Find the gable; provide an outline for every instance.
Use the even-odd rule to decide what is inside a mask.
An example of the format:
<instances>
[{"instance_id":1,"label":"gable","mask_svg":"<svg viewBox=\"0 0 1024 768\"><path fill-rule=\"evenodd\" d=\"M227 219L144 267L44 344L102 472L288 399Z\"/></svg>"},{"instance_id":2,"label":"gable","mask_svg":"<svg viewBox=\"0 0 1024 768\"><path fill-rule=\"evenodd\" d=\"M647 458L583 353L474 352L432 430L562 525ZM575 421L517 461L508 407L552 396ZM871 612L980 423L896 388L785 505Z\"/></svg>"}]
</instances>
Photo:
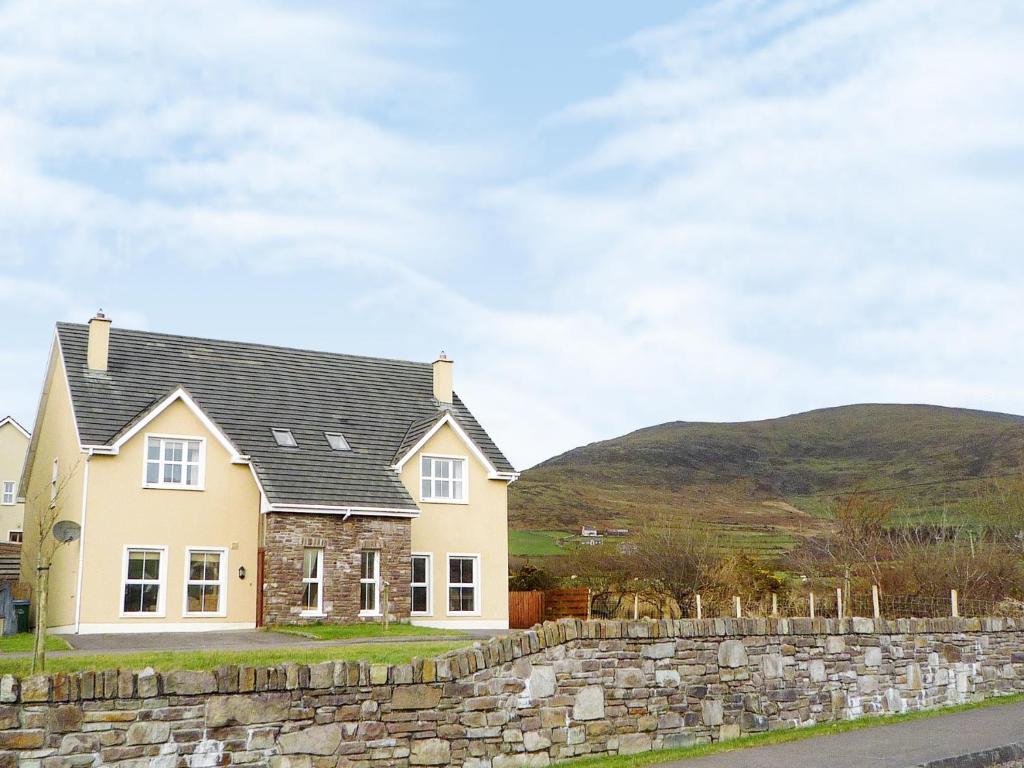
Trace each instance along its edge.
<instances>
[{"instance_id":1,"label":"gable","mask_svg":"<svg viewBox=\"0 0 1024 768\"><path fill-rule=\"evenodd\" d=\"M0 481L20 481L29 441L23 432L9 421L0 427Z\"/></svg>"},{"instance_id":2,"label":"gable","mask_svg":"<svg viewBox=\"0 0 1024 768\"><path fill-rule=\"evenodd\" d=\"M517 477L516 473L499 471L459 422L450 412L446 412L432 423L422 422L410 429L410 435L407 435L394 466L396 471L401 472L408 462L425 452L442 450L439 446L472 456L476 463L484 469L490 479L513 480Z\"/></svg>"}]
</instances>

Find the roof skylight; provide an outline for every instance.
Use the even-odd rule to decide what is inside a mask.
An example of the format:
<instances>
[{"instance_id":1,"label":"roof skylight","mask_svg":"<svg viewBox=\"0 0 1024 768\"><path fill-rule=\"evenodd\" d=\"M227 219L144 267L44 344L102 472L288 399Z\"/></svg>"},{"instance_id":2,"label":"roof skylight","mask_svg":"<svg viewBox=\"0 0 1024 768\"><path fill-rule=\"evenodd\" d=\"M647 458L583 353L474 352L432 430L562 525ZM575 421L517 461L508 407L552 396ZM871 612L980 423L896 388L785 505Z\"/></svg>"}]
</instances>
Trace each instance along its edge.
<instances>
[{"instance_id":1,"label":"roof skylight","mask_svg":"<svg viewBox=\"0 0 1024 768\"><path fill-rule=\"evenodd\" d=\"M272 428L272 433L279 447L297 447L297 442L289 429L284 429Z\"/></svg>"},{"instance_id":2,"label":"roof skylight","mask_svg":"<svg viewBox=\"0 0 1024 768\"><path fill-rule=\"evenodd\" d=\"M351 446L342 433L332 433L324 432L325 436L331 448L337 451L346 451L351 450Z\"/></svg>"}]
</instances>

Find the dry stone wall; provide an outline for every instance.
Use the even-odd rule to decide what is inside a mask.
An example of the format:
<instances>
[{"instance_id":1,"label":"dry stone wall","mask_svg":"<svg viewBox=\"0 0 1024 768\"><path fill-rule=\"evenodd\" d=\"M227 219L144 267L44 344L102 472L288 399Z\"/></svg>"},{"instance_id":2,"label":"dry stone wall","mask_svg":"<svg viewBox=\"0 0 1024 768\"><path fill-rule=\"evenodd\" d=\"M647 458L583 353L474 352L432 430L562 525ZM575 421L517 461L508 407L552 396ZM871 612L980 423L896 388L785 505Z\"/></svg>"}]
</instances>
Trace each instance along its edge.
<instances>
[{"instance_id":1,"label":"dry stone wall","mask_svg":"<svg viewBox=\"0 0 1024 768\"><path fill-rule=\"evenodd\" d=\"M475 768L543 766L584 754L622 754L733 738L745 734L847 718L945 706L1024 690L1024 624L1008 619L885 620L713 619L653 622L562 621L475 645L469 649L397 666L347 662L267 667L227 666L211 672L110 671L0 679L0 768L11 766L261 766L293 768L320 766L471 766Z\"/></svg>"}]
</instances>

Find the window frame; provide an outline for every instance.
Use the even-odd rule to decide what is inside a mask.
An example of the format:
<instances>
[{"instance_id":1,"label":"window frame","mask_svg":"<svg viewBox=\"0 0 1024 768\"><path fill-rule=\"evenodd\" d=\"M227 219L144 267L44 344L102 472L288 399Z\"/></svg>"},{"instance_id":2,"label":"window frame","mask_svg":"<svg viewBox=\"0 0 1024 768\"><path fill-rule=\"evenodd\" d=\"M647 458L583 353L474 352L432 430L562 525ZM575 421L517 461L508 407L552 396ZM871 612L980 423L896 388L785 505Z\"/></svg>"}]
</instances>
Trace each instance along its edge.
<instances>
[{"instance_id":1,"label":"window frame","mask_svg":"<svg viewBox=\"0 0 1024 768\"><path fill-rule=\"evenodd\" d=\"M446 581L445 600L446 616L481 616L482 588L481 568L482 558L480 553L446 553ZM474 611L454 611L450 609L450 590L453 586L472 586L474 590ZM471 559L475 560L473 582L468 585L464 583L452 584L450 564L452 559Z\"/></svg>"},{"instance_id":2,"label":"window frame","mask_svg":"<svg viewBox=\"0 0 1024 768\"><path fill-rule=\"evenodd\" d=\"M326 431L323 433L330 449L337 452L350 452L353 450L351 444L342 432L328 432ZM331 442L332 437L340 438L342 447L335 447Z\"/></svg>"},{"instance_id":3,"label":"window frame","mask_svg":"<svg viewBox=\"0 0 1024 768\"><path fill-rule=\"evenodd\" d=\"M119 618L166 618L166 602L168 559L168 545L129 544L123 547L123 559L120 589L118 596ZM125 612L124 607L124 598L125 588L129 585L128 572L129 556L132 551L158 552L160 556L158 583L159 589L157 603L157 610L153 612ZM150 583L144 580L133 580L132 583Z\"/></svg>"},{"instance_id":4,"label":"window frame","mask_svg":"<svg viewBox=\"0 0 1024 768\"><path fill-rule=\"evenodd\" d=\"M186 618L221 618L226 617L228 578L228 549L224 547L188 546L185 549L183 589L182 616ZM218 608L215 612L193 612L188 609L188 591L190 584L214 584L218 584L219 590ZM218 554L220 558L219 579L215 582L203 580L193 582L190 578L192 553L199 553Z\"/></svg>"},{"instance_id":5,"label":"window frame","mask_svg":"<svg viewBox=\"0 0 1024 768\"><path fill-rule=\"evenodd\" d=\"M144 437L142 471L142 486L146 489L201 491L205 490L206 471L206 437L157 433L146 433ZM187 462L188 441L199 441L198 472L198 482L194 485L188 485L184 482L180 483L173 483L165 482L161 479L154 483L148 482L149 450L150 439L160 440L160 455L157 462L159 468L158 477L162 478L165 464L164 455L164 441L180 441L187 443L183 448L182 473L183 480L187 479L187 466L193 462Z\"/></svg>"},{"instance_id":6,"label":"window frame","mask_svg":"<svg viewBox=\"0 0 1024 768\"><path fill-rule=\"evenodd\" d=\"M19 529L13 529L8 531L8 543L23 543L24 539L23 538L24 534L23 530ZM19 538L11 538L15 536L15 535Z\"/></svg>"},{"instance_id":7,"label":"window frame","mask_svg":"<svg viewBox=\"0 0 1024 768\"><path fill-rule=\"evenodd\" d=\"M324 596L324 571L325 549L321 547L303 547L300 565L300 583L302 595L300 597L301 617L322 617L326 615L323 610ZM309 583L318 583L318 598L316 610L304 608L304 599L305 585ZM304 573L305 558L306 552L311 550L317 551L317 578L313 579L307 578Z\"/></svg>"},{"instance_id":8,"label":"window frame","mask_svg":"<svg viewBox=\"0 0 1024 768\"><path fill-rule=\"evenodd\" d=\"M58 494L59 466L59 458L55 457L53 460L51 469L50 492L50 501L55 502Z\"/></svg>"},{"instance_id":9,"label":"window frame","mask_svg":"<svg viewBox=\"0 0 1024 768\"><path fill-rule=\"evenodd\" d=\"M412 552L410 555L410 616L433 616L433 594L432 590L433 576L432 568L433 564L432 553L426 552ZM416 587L425 587L426 591L426 603L427 607L426 611L416 611L413 607L413 593ZM414 581L414 569L411 561L417 558L422 558L426 560L425 574L426 582L418 582Z\"/></svg>"},{"instance_id":10,"label":"window frame","mask_svg":"<svg viewBox=\"0 0 1024 768\"><path fill-rule=\"evenodd\" d=\"M10 480L4 480L0 485L0 506L13 506L16 504L17 494L17 485L16 481ZM8 495L8 487L10 487L10 494L9 492L10 501L7 501Z\"/></svg>"},{"instance_id":11,"label":"window frame","mask_svg":"<svg viewBox=\"0 0 1024 768\"><path fill-rule=\"evenodd\" d=\"M469 461L467 455L449 455L433 453L422 453L419 458L419 493L420 501L424 503L455 504L465 505L469 503ZM462 463L462 497L458 499L449 497L423 496L423 482L429 477L423 473L423 463L424 459L447 461L452 462L452 466L457 461ZM432 494L436 487L436 480L445 480L433 474L434 466L432 462L430 478ZM453 477L449 476L447 479L451 487Z\"/></svg>"},{"instance_id":12,"label":"window frame","mask_svg":"<svg viewBox=\"0 0 1024 768\"><path fill-rule=\"evenodd\" d=\"M380 573L381 569L380 554L380 550L370 549L360 549L359 581L360 587L359 600L362 605L362 592L363 584L374 584L375 601L372 609L360 609L358 613L359 617L381 617L381 580ZM372 578L367 578L363 577L363 556L367 554L374 554L374 573Z\"/></svg>"},{"instance_id":13,"label":"window frame","mask_svg":"<svg viewBox=\"0 0 1024 768\"><path fill-rule=\"evenodd\" d=\"M276 446L280 448L293 449L298 448L298 442L293 432L290 428L279 428L271 427L270 430L275 441ZM278 433L287 434L292 443L287 445L281 443L280 439L278 437Z\"/></svg>"}]
</instances>

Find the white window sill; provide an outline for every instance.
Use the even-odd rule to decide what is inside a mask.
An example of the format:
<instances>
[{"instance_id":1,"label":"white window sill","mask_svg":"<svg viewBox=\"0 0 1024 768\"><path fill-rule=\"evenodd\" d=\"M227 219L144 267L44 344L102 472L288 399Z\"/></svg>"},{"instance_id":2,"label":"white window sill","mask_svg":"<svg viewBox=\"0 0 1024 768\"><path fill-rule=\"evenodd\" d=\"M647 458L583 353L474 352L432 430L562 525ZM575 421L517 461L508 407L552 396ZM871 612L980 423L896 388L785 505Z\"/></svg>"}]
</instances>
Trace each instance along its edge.
<instances>
[{"instance_id":1,"label":"white window sill","mask_svg":"<svg viewBox=\"0 0 1024 768\"><path fill-rule=\"evenodd\" d=\"M199 613L187 612L182 614L184 618L226 618L226 612Z\"/></svg>"},{"instance_id":2,"label":"white window sill","mask_svg":"<svg viewBox=\"0 0 1024 768\"><path fill-rule=\"evenodd\" d=\"M421 498L420 503L437 504L462 505L468 505L469 503L467 499L462 500L435 498Z\"/></svg>"},{"instance_id":3,"label":"white window sill","mask_svg":"<svg viewBox=\"0 0 1024 768\"><path fill-rule=\"evenodd\" d=\"M146 619L159 619L166 618L166 612L143 612L129 613L121 612L118 618L133 619L141 618Z\"/></svg>"},{"instance_id":4,"label":"white window sill","mask_svg":"<svg viewBox=\"0 0 1024 768\"><path fill-rule=\"evenodd\" d=\"M448 616L461 617L479 617L482 613L479 611L464 612L454 611L449 611L445 614Z\"/></svg>"},{"instance_id":5,"label":"white window sill","mask_svg":"<svg viewBox=\"0 0 1024 768\"><path fill-rule=\"evenodd\" d=\"M430 612L419 612L411 611L409 616L416 617L432 617L434 613Z\"/></svg>"},{"instance_id":6,"label":"white window sill","mask_svg":"<svg viewBox=\"0 0 1024 768\"><path fill-rule=\"evenodd\" d=\"M202 491L205 490L204 486L195 486L171 484L143 484L143 489L166 490Z\"/></svg>"},{"instance_id":7,"label":"white window sill","mask_svg":"<svg viewBox=\"0 0 1024 768\"><path fill-rule=\"evenodd\" d=\"M300 617L305 618L326 618L327 614L322 612L308 611L304 611L299 614Z\"/></svg>"},{"instance_id":8,"label":"white window sill","mask_svg":"<svg viewBox=\"0 0 1024 768\"><path fill-rule=\"evenodd\" d=\"M364 618L380 618L382 615L380 611L360 611L358 614L359 617Z\"/></svg>"}]
</instances>

